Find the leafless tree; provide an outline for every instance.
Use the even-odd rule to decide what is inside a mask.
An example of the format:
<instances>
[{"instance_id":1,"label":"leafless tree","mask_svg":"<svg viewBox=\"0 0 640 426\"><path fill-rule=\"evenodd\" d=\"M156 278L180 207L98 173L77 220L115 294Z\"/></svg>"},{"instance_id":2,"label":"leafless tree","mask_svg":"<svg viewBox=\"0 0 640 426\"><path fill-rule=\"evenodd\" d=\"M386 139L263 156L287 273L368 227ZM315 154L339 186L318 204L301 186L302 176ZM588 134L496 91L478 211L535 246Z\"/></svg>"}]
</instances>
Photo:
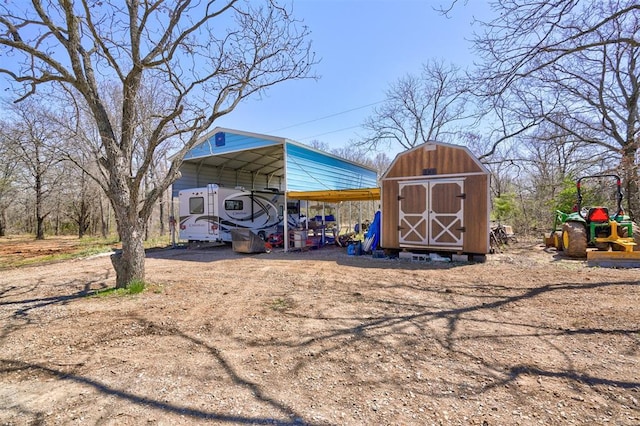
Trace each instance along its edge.
<instances>
[{"instance_id":1,"label":"leafless tree","mask_svg":"<svg viewBox=\"0 0 640 426\"><path fill-rule=\"evenodd\" d=\"M92 201L95 198L91 196L92 187L90 179L84 170L78 169L71 172L74 176L73 185L69 188L73 190L69 195L67 202L65 206L68 212L68 217L72 220L77 229L78 238L83 238L85 234L89 231L91 223L91 216L93 204Z\"/></svg>"},{"instance_id":2,"label":"leafless tree","mask_svg":"<svg viewBox=\"0 0 640 426\"><path fill-rule=\"evenodd\" d=\"M482 83L482 95L495 104L519 105L520 114L532 121L545 121L563 130L562 134L572 136L566 140L579 141L601 147L608 152L609 158L605 168L619 168L624 175L629 198L628 211L637 217L640 213L640 202L638 190L638 137L640 129L639 101L640 92L638 60L640 53L640 5L634 0L608 0L601 2L562 0L554 2L506 0L492 3L496 19L482 23L484 31L475 37L475 49L481 56L478 81Z\"/></svg>"},{"instance_id":3,"label":"leafless tree","mask_svg":"<svg viewBox=\"0 0 640 426\"><path fill-rule=\"evenodd\" d=\"M16 183L16 174L18 166L17 156L15 151L15 147L16 142L13 135L7 132L10 128L9 124L5 122L0 122L0 237L6 236L7 224L7 211L15 201L15 196L18 190Z\"/></svg>"},{"instance_id":4,"label":"leafless tree","mask_svg":"<svg viewBox=\"0 0 640 426\"><path fill-rule=\"evenodd\" d=\"M312 140L307 144L311 147L334 155L339 157L365 166L374 168L377 172L379 177L383 174L391 163L391 161L385 152L376 153L365 146L360 145L355 141L351 141L348 145L337 148L332 148L325 142L318 140ZM375 154L373 157L370 155Z\"/></svg>"},{"instance_id":5,"label":"leafless tree","mask_svg":"<svg viewBox=\"0 0 640 426\"><path fill-rule=\"evenodd\" d=\"M47 84L57 96L70 95L77 107L89 111L96 127L99 142L95 154L99 167L99 175L94 175L108 197L113 208L123 247L121 254L112 257L117 276L116 287L125 287L134 280L144 280L144 254L143 241L147 221L158 198L175 179L184 156L219 117L229 113L246 97L259 95L269 87L292 79L307 78L315 61L308 40L308 29L295 20L290 10L278 5L275 0L248 2L237 0L220 1L160 0L149 2L136 0L118 1L63 0L59 2L30 1L5 3L0 6L0 46L2 57L11 57L12 61L3 61L0 71L16 83L17 100L23 100ZM144 181L159 151L168 143L179 139L180 144L166 173L152 189L144 188ZM168 102L150 116L144 114L142 88L153 86L156 82L158 90ZM104 88L108 84L117 87L121 99L106 96ZM143 122L149 131L139 132Z\"/></svg>"},{"instance_id":6,"label":"leafless tree","mask_svg":"<svg viewBox=\"0 0 640 426\"><path fill-rule=\"evenodd\" d=\"M391 85L386 94L386 101L380 106L375 108L373 114L362 124L368 133L358 145L375 149L381 146L399 146L406 150L430 140L438 140L447 141L449 135L454 134L456 123L469 118L470 114L465 112L467 89L459 69L452 65L446 65L441 61L431 61L423 66L420 75L408 74Z\"/></svg>"},{"instance_id":7,"label":"leafless tree","mask_svg":"<svg viewBox=\"0 0 640 426\"><path fill-rule=\"evenodd\" d=\"M10 125L3 130L13 141L13 148L19 165L24 187L33 191L34 201L34 210L36 239L45 239L44 221L51 212L53 208L51 201L54 193L58 190L64 175L59 166L61 159L56 153L55 147L57 140L48 118L46 107L34 99L31 99L22 103L14 105L10 110L13 114L13 119Z\"/></svg>"},{"instance_id":8,"label":"leafless tree","mask_svg":"<svg viewBox=\"0 0 640 426\"><path fill-rule=\"evenodd\" d=\"M567 202L571 207L575 202L574 192L577 178L603 170L606 163L606 153L604 149L577 139L571 134L549 122L545 122L532 133L520 139L517 145L519 161L523 171L515 182L516 189L523 213L523 221L530 229L547 232L551 228L557 208L568 212Z\"/></svg>"},{"instance_id":9,"label":"leafless tree","mask_svg":"<svg viewBox=\"0 0 640 426\"><path fill-rule=\"evenodd\" d=\"M319 151L329 152L331 148L330 147L328 143L322 141L317 139L313 139L307 143L308 146L314 149L321 150Z\"/></svg>"}]
</instances>

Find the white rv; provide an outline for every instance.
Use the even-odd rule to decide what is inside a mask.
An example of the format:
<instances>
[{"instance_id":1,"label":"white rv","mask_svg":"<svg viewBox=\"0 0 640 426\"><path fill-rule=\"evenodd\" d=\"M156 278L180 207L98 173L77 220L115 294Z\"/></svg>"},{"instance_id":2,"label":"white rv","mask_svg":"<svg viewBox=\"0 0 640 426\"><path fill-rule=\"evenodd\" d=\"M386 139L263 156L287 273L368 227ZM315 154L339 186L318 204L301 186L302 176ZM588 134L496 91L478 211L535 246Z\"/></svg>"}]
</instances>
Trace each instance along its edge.
<instances>
[{"instance_id":1,"label":"white rv","mask_svg":"<svg viewBox=\"0 0 640 426\"><path fill-rule=\"evenodd\" d=\"M191 242L232 242L231 229L250 229L265 240L271 233L282 232L284 212L284 195L276 190L250 191L239 188L229 188L210 183L207 187L188 189L179 192L179 239ZM290 225L294 227L298 225L297 216L297 211L295 215L289 215Z\"/></svg>"}]
</instances>

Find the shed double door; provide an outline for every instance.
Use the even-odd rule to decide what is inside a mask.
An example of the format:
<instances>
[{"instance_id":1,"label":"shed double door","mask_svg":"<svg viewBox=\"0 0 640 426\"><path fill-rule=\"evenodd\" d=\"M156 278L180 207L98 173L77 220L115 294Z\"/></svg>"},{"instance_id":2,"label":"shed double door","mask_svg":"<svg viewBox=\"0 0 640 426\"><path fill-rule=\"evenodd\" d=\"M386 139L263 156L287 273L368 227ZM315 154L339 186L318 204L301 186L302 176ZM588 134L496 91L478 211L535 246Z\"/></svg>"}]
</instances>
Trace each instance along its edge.
<instances>
[{"instance_id":1,"label":"shed double door","mask_svg":"<svg viewBox=\"0 0 640 426\"><path fill-rule=\"evenodd\" d=\"M399 240L400 246L412 247L423 246L454 248L462 248L464 235L464 179L440 179L436 180L414 181L399 182Z\"/></svg>"}]
</instances>

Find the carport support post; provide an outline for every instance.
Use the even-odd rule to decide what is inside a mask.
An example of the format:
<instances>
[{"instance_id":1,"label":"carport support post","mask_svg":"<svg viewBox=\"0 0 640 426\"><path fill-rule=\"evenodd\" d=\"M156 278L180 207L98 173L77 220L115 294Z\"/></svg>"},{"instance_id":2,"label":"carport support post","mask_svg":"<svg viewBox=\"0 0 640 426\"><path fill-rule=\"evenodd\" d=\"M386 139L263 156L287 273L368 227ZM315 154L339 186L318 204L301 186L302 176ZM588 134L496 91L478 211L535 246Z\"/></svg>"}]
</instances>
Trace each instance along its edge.
<instances>
[{"instance_id":1,"label":"carport support post","mask_svg":"<svg viewBox=\"0 0 640 426\"><path fill-rule=\"evenodd\" d=\"M170 221L169 226L171 237L171 242L172 248L176 248L176 237L175 239L177 223L175 218L177 217L175 214L175 199L173 196L173 192L171 195L170 217Z\"/></svg>"},{"instance_id":2,"label":"carport support post","mask_svg":"<svg viewBox=\"0 0 640 426\"><path fill-rule=\"evenodd\" d=\"M336 225L334 229L334 236L335 238L334 243L338 243L339 245L339 239L341 227L341 217L340 208L343 202L339 201L336 204Z\"/></svg>"},{"instance_id":3,"label":"carport support post","mask_svg":"<svg viewBox=\"0 0 640 426\"><path fill-rule=\"evenodd\" d=\"M288 252L289 247L288 228L288 201L287 192L285 189L284 194L284 218L283 231L284 253Z\"/></svg>"},{"instance_id":4,"label":"carport support post","mask_svg":"<svg viewBox=\"0 0 640 426\"><path fill-rule=\"evenodd\" d=\"M322 225L321 242L321 246L324 246L325 242L325 228L326 224L325 217L326 219L325 206L326 204L323 200L322 207L322 222L321 220Z\"/></svg>"}]
</instances>

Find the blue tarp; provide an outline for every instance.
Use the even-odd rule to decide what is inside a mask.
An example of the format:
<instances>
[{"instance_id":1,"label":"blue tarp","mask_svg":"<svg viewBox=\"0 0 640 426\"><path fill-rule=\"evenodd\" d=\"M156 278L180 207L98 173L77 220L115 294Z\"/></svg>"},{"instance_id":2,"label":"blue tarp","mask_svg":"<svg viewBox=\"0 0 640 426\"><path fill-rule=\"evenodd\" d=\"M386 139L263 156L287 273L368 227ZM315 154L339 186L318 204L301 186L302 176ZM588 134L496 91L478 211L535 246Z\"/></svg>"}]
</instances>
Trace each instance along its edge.
<instances>
[{"instance_id":1,"label":"blue tarp","mask_svg":"<svg viewBox=\"0 0 640 426\"><path fill-rule=\"evenodd\" d=\"M379 242L380 228L381 216L381 212L377 211L374 216L374 219L365 235L366 250L367 252L375 250L377 247Z\"/></svg>"}]
</instances>

